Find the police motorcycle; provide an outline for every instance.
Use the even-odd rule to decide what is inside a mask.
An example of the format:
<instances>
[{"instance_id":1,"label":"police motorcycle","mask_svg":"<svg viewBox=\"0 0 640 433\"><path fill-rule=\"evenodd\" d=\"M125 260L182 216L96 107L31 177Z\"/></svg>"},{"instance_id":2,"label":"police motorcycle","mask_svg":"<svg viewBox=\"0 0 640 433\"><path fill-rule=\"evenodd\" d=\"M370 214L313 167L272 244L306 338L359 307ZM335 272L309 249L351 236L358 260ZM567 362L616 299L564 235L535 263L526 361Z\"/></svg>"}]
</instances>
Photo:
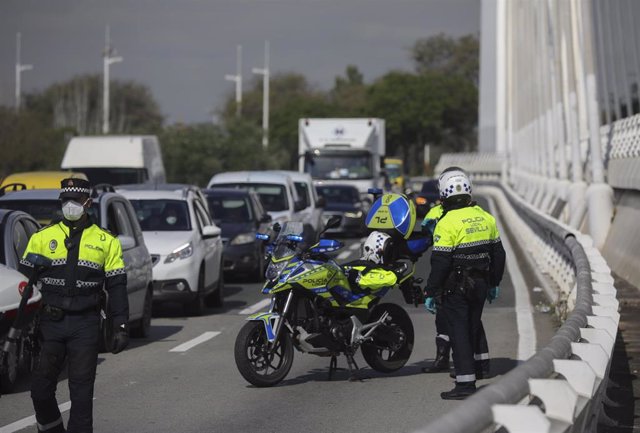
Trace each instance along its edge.
<instances>
[{"instance_id":1,"label":"police motorcycle","mask_svg":"<svg viewBox=\"0 0 640 433\"><path fill-rule=\"evenodd\" d=\"M39 347L37 335L37 322L35 318L40 307L42 296L36 284L39 273L50 265L50 259L36 254L29 254L26 259L33 264L35 269L29 281L24 281L24 277L16 271L11 270L11 274L3 275L3 282L10 283L0 290L0 341L2 341L0 352L0 389L4 394L12 391L21 368L31 371L35 368L39 351Z\"/></svg>"},{"instance_id":2,"label":"police motorcycle","mask_svg":"<svg viewBox=\"0 0 640 433\"><path fill-rule=\"evenodd\" d=\"M364 290L349 282L348 270L359 263L340 265L327 254L344 247L341 241L321 238L309 248L301 249L303 228L301 222L286 222L281 226L274 224L275 240L267 246L268 266L265 273L266 281L262 290L263 294L271 295L270 311L250 315L236 338L234 352L237 369L249 383L259 387L269 387L277 384L287 376L293 363L294 348L301 352L330 358L329 379L337 368L337 356L345 355L352 380L357 378L358 367L353 357L360 348L367 364L374 370L385 373L396 371L405 365L413 351L414 329L409 316L401 306L391 303L381 303L382 298L394 287L400 287L408 303L421 304L419 281L412 278L420 247L413 242L414 253L407 247L409 261L415 259L411 268L400 254L394 262L381 266L395 275L396 284ZM406 197L390 207L402 195L379 193L370 213L371 228L392 229L404 237L415 224L415 208ZM331 217L322 232L339 225L341 217ZM270 236L257 233L256 238L269 242Z\"/></svg>"}]
</instances>

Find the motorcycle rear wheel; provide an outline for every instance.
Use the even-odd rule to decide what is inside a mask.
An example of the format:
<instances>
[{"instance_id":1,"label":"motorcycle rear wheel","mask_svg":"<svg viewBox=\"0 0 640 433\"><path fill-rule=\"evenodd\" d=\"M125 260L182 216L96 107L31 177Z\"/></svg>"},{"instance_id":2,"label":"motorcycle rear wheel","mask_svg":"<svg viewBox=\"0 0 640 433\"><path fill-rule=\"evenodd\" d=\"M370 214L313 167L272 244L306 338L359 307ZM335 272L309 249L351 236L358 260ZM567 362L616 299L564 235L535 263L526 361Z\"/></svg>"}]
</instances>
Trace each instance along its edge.
<instances>
[{"instance_id":1,"label":"motorcycle rear wheel","mask_svg":"<svg viewBox=\"0 0 640 433\"><path fill-rule=\"evenodd\" d=\"M282 331L274 350L270 353L264 323L249 320L241 329L236 339L234 353L237 367L241 375L250 383L258 387L268 387L273 386L282 381L291 369L294 354L292 341L288 333Z\"/></svg>"},{"instance_id":2,"label":"motorcycle rear wheel","mask_svg":"<svg viewBox=\"0 0 640 433\"><path fill-rule=\"evenodd\" d=\"M362 353L365 360L370 367L378 372L389 373L398 370L406 364L412 352L414 341L414 329L410 317L403 308L395 304L386 303L377 305L372 312L368 322L370 323L376 321L387 311L392 320L385 322L386 326L399 337L399 341L394 343L382 338L376 331L373 335L373 340L362 345Z\"/></svg>"}]
</instances>

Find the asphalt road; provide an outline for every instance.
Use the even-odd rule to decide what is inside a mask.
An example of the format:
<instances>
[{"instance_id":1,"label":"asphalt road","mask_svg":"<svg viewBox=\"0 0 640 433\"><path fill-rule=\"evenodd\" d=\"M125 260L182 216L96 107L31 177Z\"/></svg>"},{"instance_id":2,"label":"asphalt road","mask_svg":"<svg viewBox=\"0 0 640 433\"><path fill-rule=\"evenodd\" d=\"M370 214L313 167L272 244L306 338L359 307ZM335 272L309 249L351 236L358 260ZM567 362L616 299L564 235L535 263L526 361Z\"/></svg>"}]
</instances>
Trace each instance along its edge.
<instances>
[{"instance_id":1,"label":"asphalt road","mask_svg":"<svg viewBox=\"0 0 640 433\"><path fill-rule=\"evenodd\" d=\"M134 341L121 355L100 354L95 390L94 411L94 431L99 432L244 432L253 431L286 433L313 432L401 432L416 429L460 403L441 400L438 394L453 387L453 380L445 373L426 375L419 370L435 355L434 339L435 335L434 317L421 308L405 304L399 291L392 291L384 301L403 305L410 315L416 332L414 351L406 366L393 374L381 374L370 369L359 354L356 359L368 378L359 382L349 382L347 371L339 371L332 380L328 380L329 359L296 352L292 369L284 381L273 388L256 388L246 382L237 371L233 355L234 341L248 313L244 310L267 298L260 293L261 284L239 281L227 281L224 308L207 310L202 317L183 317L179 307L168 305L155 313L149 338ZM482 387L517 365L518 336L511 271L508 267L498 300L485 308L483 320L489 340L493 378L477 382ZM0 433L35 431L28 379L12 394L0 398ZM344 239L347 244L340 257L344 262L357 258L360 239ZM69 396L66 375L58 385L58 403L63 404L65 421L68 416ZM419 276L427 277L429 271L428 254L419 261ZM345 357L338 359L338 367L346 367Z\"/></svg>"}]
</instances>

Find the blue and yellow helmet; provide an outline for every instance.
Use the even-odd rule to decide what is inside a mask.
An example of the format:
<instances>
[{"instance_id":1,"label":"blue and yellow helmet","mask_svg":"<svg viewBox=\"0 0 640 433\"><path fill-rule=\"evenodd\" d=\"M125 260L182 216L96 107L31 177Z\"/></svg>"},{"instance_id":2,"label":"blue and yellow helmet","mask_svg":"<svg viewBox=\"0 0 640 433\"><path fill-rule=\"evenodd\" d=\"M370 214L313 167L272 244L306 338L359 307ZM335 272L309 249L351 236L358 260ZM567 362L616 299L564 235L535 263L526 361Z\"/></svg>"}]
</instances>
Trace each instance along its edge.
<instances>
[{"instance_id":1,"label":"blue and yellow helmet","mask_svg":"<svg viewBox=\"0 0 640 433\"><path fill-rule=\"evenodd\" d=\"M388 193L378 198L373 204L366 218L366 224L369 229L387 232L394 231L402 235L404 239L408 239L414 229L416 222L416 213L415 206L412 201L402 194Z\"/></svg>"}]
</instances>

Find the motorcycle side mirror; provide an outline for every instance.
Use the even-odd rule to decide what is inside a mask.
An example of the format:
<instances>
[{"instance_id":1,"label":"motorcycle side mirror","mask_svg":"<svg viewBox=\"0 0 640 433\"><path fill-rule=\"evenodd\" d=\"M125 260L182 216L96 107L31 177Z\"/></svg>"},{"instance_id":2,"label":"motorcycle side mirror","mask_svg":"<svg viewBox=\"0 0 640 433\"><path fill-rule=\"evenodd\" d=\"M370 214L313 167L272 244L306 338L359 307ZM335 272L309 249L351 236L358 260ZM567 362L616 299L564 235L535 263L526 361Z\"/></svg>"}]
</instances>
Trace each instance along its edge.
<instances>
[{"instance_id":1,"label":"motorcycle side mirror","mask_svg":"<svg viewBox=\"0 0 640 433\"><path fill-rule=\"evenodd\" d=\"M41 267L46 268L51 267L52 261L52 260L42 255L34 253L28 253L25 259L27 261L36 267Z\"/></svg>"}]
</instances>

